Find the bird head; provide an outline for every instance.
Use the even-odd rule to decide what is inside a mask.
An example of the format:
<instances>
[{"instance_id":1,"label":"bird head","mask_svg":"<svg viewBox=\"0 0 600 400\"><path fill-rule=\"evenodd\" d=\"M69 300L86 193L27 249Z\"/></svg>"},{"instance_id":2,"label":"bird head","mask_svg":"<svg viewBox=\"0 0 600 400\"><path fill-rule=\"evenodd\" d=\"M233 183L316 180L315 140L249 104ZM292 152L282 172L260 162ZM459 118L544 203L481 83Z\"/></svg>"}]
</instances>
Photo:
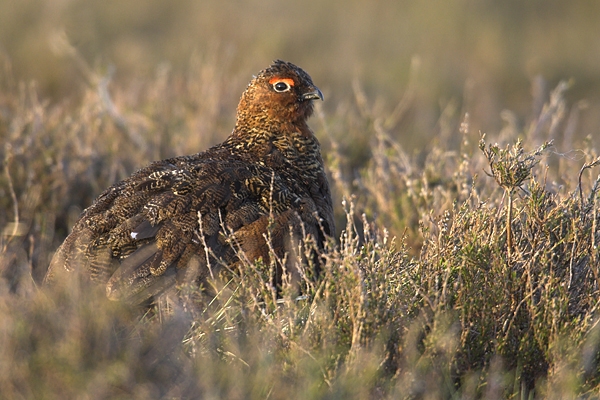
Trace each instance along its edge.
<instances>
[{"instance_id":1,"label":"bird head","mask_svg":"<svg viewBox=\"0 0 600 400\"><path fill-rule=\"evenodd\" d=\"M303 122L313 114L313 100L323 99L323 94L313 83L311 77L303 70L292 63L276 60L273 64L254 77L243 94L238 107L238 120L243 119L247 120L264 121L270 123L294 123Z\"/></svg>"}]
</instances>

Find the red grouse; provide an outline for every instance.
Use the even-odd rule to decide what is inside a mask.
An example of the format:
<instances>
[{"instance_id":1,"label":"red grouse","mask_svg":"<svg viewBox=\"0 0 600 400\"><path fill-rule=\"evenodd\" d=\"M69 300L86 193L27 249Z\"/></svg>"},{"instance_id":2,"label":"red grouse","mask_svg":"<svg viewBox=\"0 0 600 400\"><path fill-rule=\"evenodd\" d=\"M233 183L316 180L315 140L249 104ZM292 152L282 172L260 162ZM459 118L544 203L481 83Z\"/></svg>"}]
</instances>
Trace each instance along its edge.
<instances>
[{"instance_id":1,"label":"red grouse","mask_svg":"<svg viewBox=\"0 0 600 400\"><path fill-rule=\"evenodd\" d=\"M109 298L141 302L175 285L181 277L186 275L193 259L195 267L194 280L201 283L217 265L234 265L242 255L251 261L261 259L268 263L271 247L277 256L283 258L289 249L291 237L311 236L321 248L326 237L334 234L334 222L332 201L318 141L306 122L313 112L313 101L324 97L305 71L288 62L278 60L253 78L242 95L237 110L237 120L232 133L224 142L197 154L154 162L106 190L82 214L69 235L53 257L45 281L50 283L56 278L58 269L87 271L92 280L105 285ZM264 237L270 237L270 245Z\"/></svg>"}]
</instances>

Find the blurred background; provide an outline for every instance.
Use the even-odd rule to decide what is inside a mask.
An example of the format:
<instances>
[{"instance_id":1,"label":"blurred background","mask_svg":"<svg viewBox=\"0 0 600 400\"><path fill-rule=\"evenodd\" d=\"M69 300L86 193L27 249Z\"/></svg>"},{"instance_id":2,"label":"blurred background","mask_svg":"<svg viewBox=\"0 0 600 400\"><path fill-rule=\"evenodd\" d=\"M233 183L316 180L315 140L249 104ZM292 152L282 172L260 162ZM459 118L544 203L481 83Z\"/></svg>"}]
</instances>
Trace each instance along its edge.
<instances>
[{"instance_id":1,"label":"blurred background","mask_svg":"<svg viewBox=\"0 0 600 400\"><path fill-rule=\"evenodd\" d=\"M100 72L114 68L112 84L155 76L160 67L185 74L191 63L206 60L219 63L225 76L230 75L237 87L231 91L239 96L250 76L277 58L292 61L307 70L326 96L325 111L332 111L353 96L358 83L373 106L389 112L409 93L409 106L401 122L391 129L403 144L411 148L422 146L438 132L440 117L449 110L459 118L468 110L472 130L497 131L508 123L523 127L542 104L533 100L545 97L562 79L571 82L566 97L578 110L577 136L597 135L600 121L600 1L519 0L440 0L420 1L308 0L300 2L272 0L181 0L173 1L151 0L124 1L118 0L5 0L0 3L0 56L16 81L35 81L42 98L58 101L82 94L86 79L83 65ZM513 117L503 120L502 113L506 108L514 111ZM231 98L229 107L235 107L236 98Z\"/></svg>"}]
</instances>

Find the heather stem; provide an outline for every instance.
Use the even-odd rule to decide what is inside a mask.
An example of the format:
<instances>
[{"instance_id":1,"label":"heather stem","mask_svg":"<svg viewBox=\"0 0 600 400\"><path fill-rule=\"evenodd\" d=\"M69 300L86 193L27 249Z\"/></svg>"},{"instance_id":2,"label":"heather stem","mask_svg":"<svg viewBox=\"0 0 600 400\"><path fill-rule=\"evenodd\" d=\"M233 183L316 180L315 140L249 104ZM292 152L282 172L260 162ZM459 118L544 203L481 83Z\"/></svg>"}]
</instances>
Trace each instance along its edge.
<instances>
[{"instance_id":1,"label":"heather stem","mask_svg":"<svg viewBox=\"0 0 600 400\"><path fill-rule=\"evenodd\" d=\"M506 221L507 243L507 256L509 261L512 257L512 249L513 245L512 228L511 222L512 220L512 216L513 200L511 191L509 189L508 194L508 198L507 217Z\"/></svg>"}]
</instances>

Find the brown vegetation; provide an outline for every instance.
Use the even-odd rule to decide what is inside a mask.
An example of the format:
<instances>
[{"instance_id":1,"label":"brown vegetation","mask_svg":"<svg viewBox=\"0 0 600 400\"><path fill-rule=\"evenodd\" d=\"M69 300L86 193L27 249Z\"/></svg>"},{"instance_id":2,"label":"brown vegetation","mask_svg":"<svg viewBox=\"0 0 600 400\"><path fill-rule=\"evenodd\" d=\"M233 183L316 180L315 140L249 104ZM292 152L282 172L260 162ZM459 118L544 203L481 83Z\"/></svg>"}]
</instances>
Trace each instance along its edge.
<instances>
[{"instance_id":1,"label":"brown vegetation","mask_svg":"<svg viewBox=\"0 0 600 400\"><path fill-rule=\"evenodd\" d=\"M429 147L420 163L385 131L386 116L374 113L357 85L355 105L329 116L319 109L311 124L328 149L325 156L330 172L339 227L339 243L329 243L322 277L303 281L305 297L295 298L287 280L279 298L268 280L270 265L247 263L209 305L156 312L139 318L123 305L107 301L103 294L72 279L49 291L38 288L50 258L81 209L89 204L92 195L166 148L180 153L207 138L191 134L207 120L219 121L200 106L190 88L218 85L221 93L229 81L203 82L200 70L183 77L162 72L155 80L107 90L102 78L76 103L50 103L40 99L33 85L16 84L6 93L3 111L2 230L2 369L0 388L11 397L187 397L270 398L467 396L503 397L527 393L573 395L599 390L598 282L598 180L593 177L599 162L595 149L588 144L575 162L549 151L548 144L530 153L538 137L550 140L548 119L535 115L525 141L505 132L505 145L490 145L469 127L467 115L454 134L462 137L460 150L449 152L443 140ZM353 169L338 140L367 134L372 137L371 157L361 169ZM189 302L203 301L189 288ZM554 102L565 101L555 92Z\"/></svg>"},{"instance_id":2,"label":"brown vegetation","mask_svg":"<svg viewBox=\"0 0 600 400\"><path fill-rule=\"evenodd\" d=\"M549 398L598 397L600 391L599 246L600 242L598 124L594 30L597 12L576 2L532 2L517 7L515 2L453 2L437 1L433 16L418 4L399 13L387 12L397 2L385 1L367 10L356 1L348 1L349 13L336 13L335 2L325 2L323 13L266 22L277 1L235 9L221 1L211 13L201 13L202 25L176 6L168 12L155 1L131 24L144 40L125 29L115 34L102 15L120 15L118 9L90 2L97 13L85 13L79 1L60 3L70 11L65 30L79 32L87 52L78 52L40 22L37 26L66 57L67 70L45 62L35 50L2 62L0 87L0 398L234 398ZM183 305L164 303L140 317L139 309L107 300L104 291L71 277L50 289L39 287L53 254L82 212L102 190L154 160L195 153L224 140L234 125L234 108L251 72L277 56L293 60L309 70L327 97L308 124L320 140L332 190L337 240L328 243L321 277L312 279L309 269L301 271L303 296L298 297L293 283L284 277L280 294L271 285L272 264L245 262L209 303L192 287L182 287ZM7 12L2 4L0 36L9 54L32 39L32 30L23 34L10 23L35 14ZM213 45L203 42L193 57L187 47L177 54L176 37L187 43L210 31L225 38ZM163 18L172 29L163 43L155 39L153 23ZM94 67L89 61L107 48L116 61L117 74L101 58ZM579 81L551 85L537 76L538 68L555 82L580 72ZM323 45L320 37L349 39L353 45ZM217 30L230 15L239 30ZM27 79L41 69L55 78L38 77L39 85ZM542 3L547 19L530 18ZM422 25L431 29L399 43ZM310 50L315 53L308 63L298 59ZM294 249L298 254L311 251L309 243ZM19 10L36 7L34 1L20 3ZM522 65L530 67L531 85ZM240 22L254 18L260 22L245 25ZM152 46L172 52L152 53ZM174 67L158 63L173 58Z\"/></svg>"}]
</instances>

